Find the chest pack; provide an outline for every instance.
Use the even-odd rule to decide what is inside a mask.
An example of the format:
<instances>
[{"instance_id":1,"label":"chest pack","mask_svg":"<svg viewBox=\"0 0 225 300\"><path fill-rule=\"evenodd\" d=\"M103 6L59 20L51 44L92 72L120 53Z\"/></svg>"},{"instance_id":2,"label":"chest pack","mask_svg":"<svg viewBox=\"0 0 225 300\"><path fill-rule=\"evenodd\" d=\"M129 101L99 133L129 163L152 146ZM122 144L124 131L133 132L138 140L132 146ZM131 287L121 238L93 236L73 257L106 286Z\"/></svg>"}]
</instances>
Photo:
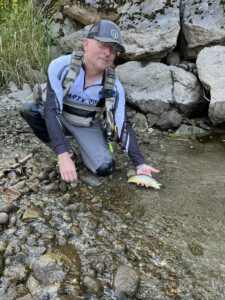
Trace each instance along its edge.
<instances>
[{"instance_id":1,"label":"chest pack","mask_svg":"<svg viewBox=\"0 0 225 300\"><path fill-rule=\"evenodd\" d=\"M85 106L81 104L77 103L72 103L65 100L66 96L73 84L75 79L79 72L82 65L83 59L83 53L77 52L72 52L71 59L70 68L65 77L62 84L63 86L63 109L62 114L66 120L70 123L74 125L81 126L89 126L95 122L96 120L100 119L105 133L108 141L110 142L114 138L116 137L116 129L114 119L115 94L114 87L116 78L115 77L115 72L113 68L106 68L104 76L104 85L99 95L99 104L96 106ZM47 97L47 82L42 84L36 84L33 88L32 98L35 100L45 102Z\"/></svg>"}]
</instances>

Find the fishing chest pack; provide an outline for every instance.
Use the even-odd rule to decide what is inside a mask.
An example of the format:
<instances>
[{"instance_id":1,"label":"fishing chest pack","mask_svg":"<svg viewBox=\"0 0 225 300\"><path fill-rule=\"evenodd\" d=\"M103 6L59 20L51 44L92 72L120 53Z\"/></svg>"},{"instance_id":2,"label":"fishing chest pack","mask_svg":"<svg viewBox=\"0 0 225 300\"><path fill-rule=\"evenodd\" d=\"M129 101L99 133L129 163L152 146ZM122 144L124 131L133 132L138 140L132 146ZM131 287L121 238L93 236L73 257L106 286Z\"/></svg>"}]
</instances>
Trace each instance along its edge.
<instances>
[{"instance_id":1,"label":"fishing chest pack","mask_svg":"<svg viewBox=\"0 0 225 300\"><path fill-rule=\"evenodd\" d=\"M62 84L63 86L63 109L62 113L65 118L69 122L74 125L83 126L89 126L98 118L100 118L102 125L108 141L111 141L116 138L116 132L117 132L114 120L114 112L115 98L116 94L114 90L115 80L115 73L114 69L109 67L105 70L104 79L104 86L99 95L99 102L97 107L90 106L86 106L79 104L73 103L69 103L64 101L67 94L69 90L73 84L75 79L79 72L83 62L83 53L77 52L72 52L71 59L70 68L65 77ZM47 82L40 84L36 84L33 88L31 97L37 101L45 102L47 97ZM71 113L75 110L82 110L85 117L79 117Z\"/></svg>"}]
</instances>

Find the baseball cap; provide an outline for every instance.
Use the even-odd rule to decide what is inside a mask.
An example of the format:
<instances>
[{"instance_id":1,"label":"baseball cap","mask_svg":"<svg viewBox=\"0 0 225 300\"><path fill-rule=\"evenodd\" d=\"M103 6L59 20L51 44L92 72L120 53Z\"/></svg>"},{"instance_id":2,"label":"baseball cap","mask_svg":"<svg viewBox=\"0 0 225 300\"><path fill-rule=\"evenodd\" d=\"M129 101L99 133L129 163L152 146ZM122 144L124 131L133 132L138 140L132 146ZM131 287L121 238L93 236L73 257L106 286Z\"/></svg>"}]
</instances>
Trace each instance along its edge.
<instances>
[{"instance_id":1,"label":"baseball cap","mask_svg":"<svg viewBox=\"0 0 225 300\"><path fill-rule=\"evenodd\" d=\"M96 23L92 25L87 36L89 39L93 38L103 42L108 42L117 43L119 46L120 51L124 53L125 52L125 48L122 44L122 39L119 27L113 22L108 20L101 20Z\"/></svg>"}]
</instances>

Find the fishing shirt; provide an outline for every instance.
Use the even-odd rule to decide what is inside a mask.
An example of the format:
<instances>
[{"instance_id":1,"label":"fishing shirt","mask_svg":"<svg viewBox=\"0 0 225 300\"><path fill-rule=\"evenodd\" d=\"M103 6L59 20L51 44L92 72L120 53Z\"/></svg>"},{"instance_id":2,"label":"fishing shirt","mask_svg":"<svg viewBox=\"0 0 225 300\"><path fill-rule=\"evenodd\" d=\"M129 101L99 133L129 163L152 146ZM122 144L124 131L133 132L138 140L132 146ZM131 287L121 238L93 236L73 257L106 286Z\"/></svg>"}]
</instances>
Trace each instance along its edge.
<instances>
[{"instance_id":1,"label":"fishing shirt","mask_svg":"<svg viewBox=\"0 0 225 300\"><path fill-rule=\"evenodd\" d=\"M48 70L47 88L46 111L46 124L51 141L52 146L56 154L58 155L67 151L66 148L63 130L58 116L62 114L63 108L63 100L64 96L63 89L63 82L70 68L71 60L71 54L61 56L50 63ZM127 119L125 107L125 92L120 82L116 77L114 88L115 94L116 92L114 111L114 120L117 127L119 141L128 154L134 166L138 166L144 163L144 159L139 147L135 134L131 125ZM99 101L99 94L104 85L104 80L99 80L90 86L85 87L85 66L82 64L81 68L74 81L65 98L66 102L77 103L86 106L96 106Z\"/></svg>"}]
</instances>

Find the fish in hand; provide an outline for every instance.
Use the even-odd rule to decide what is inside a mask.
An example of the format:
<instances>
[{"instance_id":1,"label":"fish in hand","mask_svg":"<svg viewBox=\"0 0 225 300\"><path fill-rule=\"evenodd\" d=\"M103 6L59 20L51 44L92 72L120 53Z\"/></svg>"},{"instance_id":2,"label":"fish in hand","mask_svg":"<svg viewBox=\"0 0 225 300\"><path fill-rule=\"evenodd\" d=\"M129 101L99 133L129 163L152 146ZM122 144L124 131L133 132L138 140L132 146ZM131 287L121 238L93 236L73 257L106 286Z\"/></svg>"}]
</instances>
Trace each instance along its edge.
<instances>
[{"instance_id":1,"label":"fish in hand","mask_svg":"<svg viewBox=\"0 0 225 300\"><path fill-rule=\"evenodd\" d=\"M154 179L150 176L144 175L145 174L141 174L139 175L134 175L129 177L128 179L128 183L136 183L138 185L144 185L146 187L152 187L156 189L160 189L161 184Z\"/></svg>"}]
</instances>

